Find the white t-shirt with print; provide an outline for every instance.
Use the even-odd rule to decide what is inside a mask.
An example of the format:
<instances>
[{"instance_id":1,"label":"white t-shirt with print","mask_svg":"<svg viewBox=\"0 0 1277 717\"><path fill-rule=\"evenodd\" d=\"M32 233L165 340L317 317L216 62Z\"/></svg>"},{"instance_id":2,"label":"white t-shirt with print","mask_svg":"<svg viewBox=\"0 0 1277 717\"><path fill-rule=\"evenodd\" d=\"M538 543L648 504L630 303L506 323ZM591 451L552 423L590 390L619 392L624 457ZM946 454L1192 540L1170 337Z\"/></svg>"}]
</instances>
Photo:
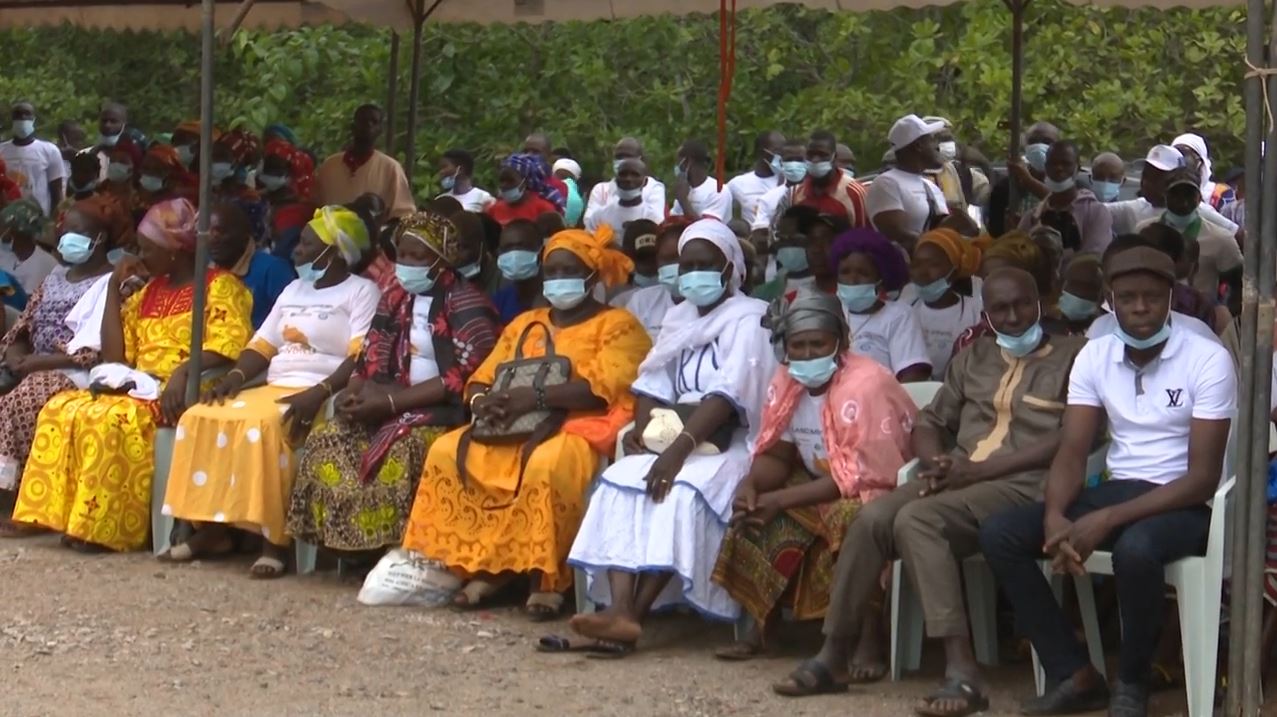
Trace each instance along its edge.
<instances>
[{"instance_id":1,"label":"white t-shirt with print","mask_svg":"<svg viewBox=\"0 0 1277 717\"><path fill-rule=\"evenodd\" d=\"M0 157L7 166L7 175L18 184L24 197L35 199L40 205L46 216L51 214L51 199L48 186L51 182L64 180L68 175L61 153L55 144L37 139L26 145L17 145L11 140L0 143Z\"/></svg>"},{"instance_id":2,"label":"white t-shirt with print","mask_svg":"<svg viewBox=\"0 0 1277 717\"><path fill-rule=\"evenodd\" d=\"M357 353L368 330L380 299L380 292L375 282L352 274L340 284L321 289L296 279L284 289L253 341L267 343L277 351L270 361L267 378L270 385L294 388L311 387L330 376L346 358Z\"/></svg>"},{"instance_id":3,"label":"white t-shirt with print","mask_svg":"<svg viewBox=\"0 0 1277 717\"><path fill-rule=\"evenodd\" d=\"M776 175L768 177L760 177L753 170L733 178L727 183L727 187L738 210L740 218L753 224L759 204L764 195L773 189L784 184L784 176Z\"/></svg>"},{"instance_id":4,"label":"white t-shirt with print","mask_svg":"<svg viewBox=\"0 0 1277 717\"><path fill-rule=\"evenodd\" d=\"M788 428L782 435L781 440L792 443L796 447L805 468L816 478L832 476L827 449L824 439L821 417L827 394L815 396L804 390L795 409Z\"/></svg>"},{"instance_id":5,"label":"white t-shirt with print","mask_svg":"<svg viewBox=\"0 0 1277 717\"><path fill-rule=\"evenodd\" d=\"M611 305L629 311L643 326L654 344L659 333L665 314L674 304L670 291L662 285L634 289L614 297L611 301Z\"/></svg>"},{"instance_id":6,"label":"white t-shirt with print","mask_svg":"<svg viewBox=\"0 0 1277 717\"><path fill-rule=\"evenodd\" d=\"M57 259L43 249L37 246L26 260L19 262L17 256L11 249L6 247L0 248L0 269L8 272L14 276L27 294L32 294L50 273L59 266Z\"/></svg>"},{"instance_id":7,"label":"white t-shirt with print","mask_svg":"<svg viewBox=\"0 0 1277 717\"><path fill-rule=\"evenodd\" d=\"M868 189L866 197L866 209L871 221L881 213L892 211L904 211L908 218L906 229L915 234L922 234L926 229L927 221L933 212L937 215L945 215L949 213L943 192L936 184L923 176L897 169L892 169L874 178Z\"/></svg>"},{"instance_id":8,"label":"white t-shirt with print","mask_svg":"<svg viewBox=\"0 0 1277 717\"><path fill-rule=\"evenodd\" d=\"M708 176L699 186L690 188L688 198L695 212L705 218L711 217L727 223L732 217L732 196L726 187L720 190L716 179ZM675 200L669 214L675 216L681 216L686 213L681 203Z\"/></svg>"},{"instance_id":9,"label":"white t-shirt with print","mask_svg":"<svg viewBox=\"0 0 1277 717\"><path fill-rule=\"evenodd\" d=\"M410 381L412 386L440 376L433 341L433 331L429 319L429 315L434 299L428 296L417 296L414 301L412 323L410 334L411 355L410 360Z\"/></svg>"},{"instance_id":10,"label":"white t-shirt with print","mask_svg":"<svg viewBox=\"0 0 1277 717\"><path fill-rule=\"evenodd\" d=\"M879 311L869 314L857 314L846 312L852 336L851 341L854 352L876 361L896 375L909 367L921 364L930 365L931 359L914 311L909 306L888 300Z\"/></svg>"},{"instance_id":11,"label":"white t-shirt with print","mask_svg":"<svg viewBox=\"0 0 1277 717\"><path fill-rule=\"evenodd\" d=\"M644 201L632 206L621 205L618 199L613 199L610 203L586 218L585 223L586 231L595 232L599 226L607 225L612 228L614 235L613 242L619 246L627 223L641 219L647 219L659 224L665 218L659 213L654 211L650 205Z\"/></svg>"},{"instance_id":12,"label":"white t-shirt with print","mask_svg":"<svg viewBox=\"0 0 1277 717\"><path fill-rule=\"evenodd\" d=\"M1184 476L1188 469L1191 420L1231 420L1236 418L1237 382L1232 359L1224 347L1171 322L1171 334L1157 359L1138 369L1125 356L1125 345L1114 333L1088 341L1077 356L1070 375L1067 404L1103 408L1107 416L1111 443L1105 464L1113 480L1142 480L1163 485Z\"/></svg>"},{"instance_id":13,"label":"white t-shirt with print","mask_svg":"<svg viewBox=\"0 0 1277 717\"><path fill-rule=\"evenodd\" d=\"M597 222L590 224L594 215L618 199L618 188L615 179L605 182L601 182L594 185L589 196L583 218L585 226L598 226ZM658 218L653 220L659 223L665 219L666 186L654 177L648 177L642 189L642 204L647 207L650 215Z\"/></svg>"},{"instance_id":14,"label":"white t-shirt with print","mask_svg":"<svg viewBox=\"0 0 1277 717\"><path fill-rule=\"evenodd\" d=\"M978 323L982 309L981 298L959 295L959 301L950 307L939 309L931 308L919 299L912 307L924 340L932 369L932 380L942 381L949 361L952 355L954 342L964 330Z\"/></svg>"},{"instance_id":15,"label":"white t-shirt with print","mask_svg":"<svg viewBox=\"0 0 1277 717\"><path fill-rule=\"evenodd\" d=\"M458 194L451 192L442 193L436 198L450 197L458 201L461 205L464 211L478 213L485 211L489 206L495 202L495 198L488 192L477 187L472 187L468 191Z\"/></svg>"}]
</instances>

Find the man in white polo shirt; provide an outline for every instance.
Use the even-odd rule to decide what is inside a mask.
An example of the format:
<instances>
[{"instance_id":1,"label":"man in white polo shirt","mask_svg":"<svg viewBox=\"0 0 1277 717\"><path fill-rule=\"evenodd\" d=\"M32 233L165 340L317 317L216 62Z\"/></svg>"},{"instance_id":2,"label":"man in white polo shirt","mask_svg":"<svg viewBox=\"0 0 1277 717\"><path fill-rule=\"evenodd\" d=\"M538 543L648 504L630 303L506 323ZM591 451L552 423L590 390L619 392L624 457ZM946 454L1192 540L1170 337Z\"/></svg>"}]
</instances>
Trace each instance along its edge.
<instances>
[{"instance_id":1,"label":"man in white polo shirt","mask_svg":"<svg viewBox=\"0 0 1277 717\"><path fill-rule=\"evenodd\" d=\"M1108 708L1110 717L1144 717L1147 713L1147 683L1164 616L1164 565L1204 551L1210 522L1208 503L1219 485L1231 421L1236 413L1236 377L1228 352L1218 343L1185 330L1170 317L1170 291L1175 279L1174 265L1166 255L1149 247L1135 247L1109 256L1104 269L1119 330L1088 342L1074 362L1059 448L1048 475L1044 503L1008 510L984 522L979 542L1017 616L1017 627L1035 646L1049 682L1046 693L1021 705L1023 715L1067 714ZM1119 667L1112 691L1092 665L1038 565L1045 552L1057 572L1084 573L1085 560L1097 548L1112 552L1122 627ZM1084 488L1086 456L1107 419L1111 440L1107 461L1110 479L1093 488Z\"/></svg>"}]
</instances>

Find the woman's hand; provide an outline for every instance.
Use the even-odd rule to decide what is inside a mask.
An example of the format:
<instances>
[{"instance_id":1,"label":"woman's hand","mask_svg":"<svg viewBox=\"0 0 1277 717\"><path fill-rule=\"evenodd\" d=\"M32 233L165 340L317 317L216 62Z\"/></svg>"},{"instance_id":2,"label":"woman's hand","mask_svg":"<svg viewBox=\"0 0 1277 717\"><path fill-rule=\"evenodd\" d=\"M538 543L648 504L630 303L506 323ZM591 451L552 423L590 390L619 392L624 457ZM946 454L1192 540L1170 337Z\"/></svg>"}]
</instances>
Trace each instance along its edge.
<instances>
[{"instance_id":1,"label":"woman's hand","mask_svg":"<svg viewBox=\"0 0 1277 717\"><path fill-rule=\"evenodd\" d=\"M391 399L392 394L385 390L372 386L365 385L365 389L353 396L343 405L343 413L349 420L367 424L378 424L386 420L395 414Z\"/></svg>"},{"instance_id":2,"label":"woman's hand","mask_svg":"<svg viewBox=\"0 0 1277 717\"><path fill-rule=\"evenodd\" d=\"M758 499L758 490L749 476L738 485L732 504L733 512L729 522L733 525L739 524L756 508Z\"/></svg>"},{"instance_id":3,"label":"woman's hand","mask_svg":"<svg viewBox=\"0 0 1277 717\"><path fill-rule=\"evenodd\" d=\"M499 425L508 426L515 420L536 409L536 395L535 390L529 387L524 387L487 393L484 398L477 401L476 409L484 418L496 421Z\"/></svg>"},{"instance_id":4,"label":"woman's hand","mask_svg":"<svg viewBox=\"0 0 1277 717\"><path fill-rule=\"evenodd\" d=\"M641 432L636 426L623 436L622 445L623 455L627 456L632 455L641 455L647 453L647 448L643 445Z\"/></svg>"},{"instance_id":5,"label":"woman's hand","mask_svg":"<svg viewBox=\"0 0 1277 717\"><path fill-rule=\"evenodd\" d=\"M277 403L289 406L282 418L282 422L289 424L289 440L292 445L299 445L309 433L316 417L327 399L327 391L320 387L313 387L304 391L278 399Z\"/></svg>"},{"instance_id":6,"label":"woman's hand","mask_svg":"<svg viewBox=\"0 0 1277 717\"><path fill-rule=\"evenodd\" d=\"M686 460L694 446L691 441L681 437L659 455L650 469L646 479L646 494L656 503L661 503L671 490L674 480L683 467Z\"/></svg>"},{"instance_id":7,"label":"woman's hand","mask_svg":"<svg viewBox=\"0 0 1277 717\"><path fill-rule=\"evenodd\" d=\"M161 392L160 401L161 415L165 425L176 426L182 414L187 407L185 398L187 383L187 366L183 363L171 376Z\"/></svg>"},{"instance_id":8,"label":"woman's hand","mask_svg":"<svg viewBox=\"0 0 1277 717\"><path fill-rule=\"evenodd\" d=\"M243 371L233 370L217 380L215 384L202 394L201 403L222 405L226 400L235 398L240 392L245 382Z\"/></svg>"},{"instance_id":9,"label":"woman's hand","mask_svg":"<svg viewBox=\"0 0 1277 717\"><path fill-rule=\"evenodd\" d=\"M129 279L136 276L145 279L149 279L149 272L141 259L132 255L125 255L115 266L112 272L111 284L118 289Z\"/></svg>"}]
</instances>

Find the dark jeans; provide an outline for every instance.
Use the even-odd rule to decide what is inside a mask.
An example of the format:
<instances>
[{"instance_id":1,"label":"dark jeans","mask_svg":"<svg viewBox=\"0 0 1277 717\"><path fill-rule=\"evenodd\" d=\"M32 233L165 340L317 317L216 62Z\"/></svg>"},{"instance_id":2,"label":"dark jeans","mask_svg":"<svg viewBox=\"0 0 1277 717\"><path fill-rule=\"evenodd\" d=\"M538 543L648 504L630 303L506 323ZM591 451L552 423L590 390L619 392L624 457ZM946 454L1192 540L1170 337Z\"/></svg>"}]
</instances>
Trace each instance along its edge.
<instances>
[{"instance_id":1,"label":"dark jeans","mask_svg":"<svg viewBox=\"0 0 1277 717\"><path fill-rule=\"evenodd\" d=\"M1206 505L1152 516L1116 529L1098 549L1112 552L1122 629L1118 679L1126 683L1146 685L1161 628L1164 609L1164 566L1186 556L1204 554L1211 512ZM1015 612L1017 629L1033 642L1050 685L1065 680L1089 663L1088 654L1051 591L1038 561L1044 560L1044 504L1038 503L1001 512L984 522L980 536L982 550ZM1093 511L1132 500L1158 487L1153 483L1125 480L1105 482L1094 488L1084 489L1065 514L1073 521ZM1202 586L1217 591L1221 586Z\"/></svg>"}]
</instances>

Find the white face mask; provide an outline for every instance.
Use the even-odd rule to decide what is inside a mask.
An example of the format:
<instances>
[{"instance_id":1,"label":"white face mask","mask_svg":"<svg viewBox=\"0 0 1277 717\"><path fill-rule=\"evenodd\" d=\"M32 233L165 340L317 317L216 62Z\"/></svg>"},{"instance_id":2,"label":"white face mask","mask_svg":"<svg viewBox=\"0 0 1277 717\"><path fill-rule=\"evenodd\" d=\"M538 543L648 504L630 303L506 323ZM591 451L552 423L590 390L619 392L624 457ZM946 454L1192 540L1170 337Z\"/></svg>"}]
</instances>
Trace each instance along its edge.
<instances>
[{"instance_id":1,"label":"white face mask","mask_svg":"<svg viewBox=\"0 0 1277 717\"><path fill-rule=\"evenodd\" d=\"M951 161L957 158L957 146L955 141L944 141L939 143L939 150L942 158L947 161Z\"/></svg>"}]
</instances>

